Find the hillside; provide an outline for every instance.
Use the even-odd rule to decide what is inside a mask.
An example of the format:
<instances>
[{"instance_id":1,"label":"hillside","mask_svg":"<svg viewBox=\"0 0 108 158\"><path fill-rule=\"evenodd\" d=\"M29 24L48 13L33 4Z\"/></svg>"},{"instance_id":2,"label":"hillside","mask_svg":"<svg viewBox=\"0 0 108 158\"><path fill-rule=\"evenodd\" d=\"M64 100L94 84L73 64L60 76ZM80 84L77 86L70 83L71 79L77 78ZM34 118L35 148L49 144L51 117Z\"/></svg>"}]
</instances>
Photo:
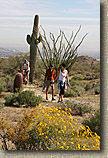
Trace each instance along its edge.
<instances>
[{"instance_id":1,"label":"hillside","mask_svg":"<svg viewBox=\"0 0 108 158\"><path fill-rule=\"evenodd\" d=\"M85 56L79 56L76 61L74 65L73 64L72 68L70 72L70 75L78 74L82 74L84 76L88 74L92 74L96 75L96 73L99 77L100 73L100 61L97 60L91 57Z\"/></svg>"},{"instance_id":2,"label":"hillside","mask_svg":"<svg viewBox=\"0 0 108 158\"><path fill-rule=\"evenodd\" d=\"M93 142L98 142L99 143L91 144L92 140L92 137L86 137L78 134L79 131L73 131L73 125L71 129L72 122L76 130L83 128L83 130L87 126L94 132L100 135L100 110L99 112L100 106L100 62L90 57L86 56L82 56L78 57L76 62L69 73L70 88L69 86L64 95L63 102L58 103L59 94L58 85L57 81L55 84L55 91L54 95L55 101L52 101L51 87L49 90L48 97L48 101L46 101L46 96L45 91L42 91L43 85L44 76L42 72L44 70L41 60L37 60L35 75L36 78L33 84L25 85L23 83L23 88L21 92L17 94L13 93L13 86L15 75L20 65L26 57L29 61L29 56L12 56L8 58L0 58L1 67L0 68L0 76L1 74L0 83L0 127L4 129L9 132L4 135L8 149L9 150L15 150L20 149L14 145L18 144L18 142L20 146L23 138L25 144L29 147L29 141L33 146L32 142L37 142L37 139L41 141L38 143L44 142L51 142L51 147L47 149L51 150L55 149L58 150L62 148L56 147L55 140L50 140L55 134L55 138L63 138L64 145L60 140L61 145L59 146L65 147L65 143L67 142L68 148L70 150L76 150L76 142L80 142L81 146L86 151L85 146L91 150L99 150L100 144L100 140L96 137L96 141L95 140L93 135ZM40 130L38 125L40 121L47 126L47 131L53 134L49 135L44 131L46 128L42 128L42 132L34 130L34 126L35 128ZM0 150L5 149L1 135L0 137ZM27 126L27 131L30 136L30 142L26 136L26 128ZM56 122L52 123L54 120L59 123L56 128L54 123ZM70 133L61 129L69 129ZM26 148L23 146L21 146L21 150ZM69 123L69 118L73 119ZM44 109L44 113L41 112L42 109ZM39 114L38 120L37 118L37 114ZM53 130L50 129L53 125ZM19 128L23 130L20 132ZM54 112L56 117L54 118ZM30 119L33 122L29 122ZM19 142L19 137L21 139ZM60 122L61 119L63 122ZM63 128L61 125L63 124ZM14 134L13 132L15 128ZM19 131L18 133L15 131ZM43 134L45 133L45 137ZM9 134L9 138L7 137ZM74 144L74 146L71 145ZM38 148L35 149L38 150Z\"/></svg>"},{"instance_id":3,"label":"hillside","mask_svg":"<svg viewBox=\"0 0 108 158\"><path fill-rule=\"evenodd\" d=\"M91 57L87 56L78 56L77 61L75 62L82 64L90 64L88 65L93 64L99 64L99 61Z\"/></svg>"}]
</instances>

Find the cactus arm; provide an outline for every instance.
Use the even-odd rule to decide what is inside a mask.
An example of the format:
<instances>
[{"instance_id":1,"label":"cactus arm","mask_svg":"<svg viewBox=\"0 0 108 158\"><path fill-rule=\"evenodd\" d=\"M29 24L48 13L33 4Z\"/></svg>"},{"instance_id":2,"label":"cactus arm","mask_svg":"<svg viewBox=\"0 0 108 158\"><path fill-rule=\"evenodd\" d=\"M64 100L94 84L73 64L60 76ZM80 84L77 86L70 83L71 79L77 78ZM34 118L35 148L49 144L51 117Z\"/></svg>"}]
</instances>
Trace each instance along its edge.
<instances>
[{"instance_id":1,"label":"cactus arm","mask_svg":"<svg viewBox=\"0 0 108 158\"><path fill-rule=\"evenodd\" d=\"M30 35L27 35L27 39L26 37L27 42L30 46L30 82L32 83L35 77L35 68L37 53L38 45L41 41L42 39L40 35L38 38L38 31L39 17L38 15L35 15L33 29L31 37Z\"/></svg>"}]
</instances>

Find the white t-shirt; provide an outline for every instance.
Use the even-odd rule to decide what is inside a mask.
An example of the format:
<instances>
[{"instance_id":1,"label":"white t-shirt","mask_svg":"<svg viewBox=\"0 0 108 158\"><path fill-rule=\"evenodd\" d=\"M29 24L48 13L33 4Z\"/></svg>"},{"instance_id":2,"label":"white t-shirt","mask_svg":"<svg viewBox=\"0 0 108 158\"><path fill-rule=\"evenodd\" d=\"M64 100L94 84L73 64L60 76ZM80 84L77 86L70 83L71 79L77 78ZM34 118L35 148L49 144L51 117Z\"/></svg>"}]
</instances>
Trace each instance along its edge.
<instances>
[{"instance_id":1,"label":"white t-shirt","mask_svg":"<svg viewBox=\"0 0 108 158\"><path fill-rule=\"evenodd\" d=\"M58 80L62 81L64 83L66 81L67 71L66 69L64 73L63 74L60 68L59 80L58 78Z\"/></svg>"},{"instance_id":2,"label":"white t-shirt","mask_svg":"<svg viewBox=\"0 0 108 158\"><path fill-rule=\"evenodd\" d=\"M28 60L26 63L23 63L24 69L24 70L28 70L26 69L30 70L30 68L28 68L29 64Z\"/></svg>"}]
</instances>

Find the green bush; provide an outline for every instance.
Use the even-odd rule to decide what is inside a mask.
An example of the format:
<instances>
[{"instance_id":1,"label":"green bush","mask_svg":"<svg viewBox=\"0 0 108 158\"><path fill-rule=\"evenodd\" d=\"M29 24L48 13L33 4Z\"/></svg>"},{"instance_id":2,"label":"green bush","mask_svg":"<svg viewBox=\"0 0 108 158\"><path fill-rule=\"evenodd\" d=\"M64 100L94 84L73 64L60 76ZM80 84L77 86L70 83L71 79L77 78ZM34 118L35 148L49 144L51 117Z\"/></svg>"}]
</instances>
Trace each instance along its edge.
<instances>
[{"instance_id":1,"label":"green bush","mask_svg":"<svg viewBox=\"0 0 108 158\"><path fill-rule=\"evenodd\" d=\"M14 81L14 77L12 77L9 75L8 74L5 78L6 86L7 91L9 92L13 92L13 87Z\"/></svg>"},{"instance_id":2,"label":"green bush","mask_svg":"<svg viewBox=\"0 0 108 158\"><path fill-rule=\"evenodd\" d=\"M6 87L6 83L2 77L0 80L0 93L3 92L7 91Z\"/></svg>"},{"instance_id":3,"label":"green bush","mask_svg":"<svg viewBox=\"0 0 108 158\"><path fill-rule=\"evenodd\" d=\"M100 87L96 87L95 90L95 94L100 94Z\"/></svg>"},{"instance_id":4,"label":"green bush","mask_svg":"<svg viewBox=\"0 0 108 158\"><path fill-rule=\"evenodd\" d=\"M84 79L83 75L80 74L75 76L71 79L78 80L84 80Z\"/></svg>"},{"instance_id":5,"label":"green bush","mask_svg":"<svg viewBox=\"0 0 108 158\"><path fill-rule=\"evenodd\" d=\"M76 92L71 89L70 89L66 91L64 95L64 97L77 97L78 96L77 92Z\"/></svg>"},{"instance_id":6,"label":"green bush","mask_svg":"<svg viewBox=\"0 0 108 158\"><path fill-rule=\"evenodd\" d=\"M78 96L80 96L85 93L85 91L83 87L81 86L75 85L71 87L72 90L77 93Z\"/></svg>"},{"instance_id":7,"label":"green bush","mask_svg":"<svg viewBox=\"0 0 108 158\"><path fill-rule=\"evenodd\" d=\"M84 119L83 125L85 126L89 126L92 131L98 133L96 134L100 135L100 109L99 109L93 114L95 115L93 115L89 118L85 120Z\"/></svg>"},{"instance_id":8,"label":"green bush","mask_svg":"<svg viewBox=\"0 0 108 158\"><path fill-rule=\"evenodd\" d=\"M0 93L3 92L7 91L6 90L6 87L2 84L0 82Z\"/></svg>"},{"instance_id":9,"label":"green bush","mask_svg":"<svg viewBox=\"0 0 108 158\"><path fill-rule=\"evenodd\" d=\"M7 106L13 106L17 104L17 105L21 105L30 106L32 107L37 105L43 101L41 100L43 100L41 96L35 96L33 91L23 91L23 92L10 95L8 95L4 97L6 101L5 104Z\"/></svg>"},{"instance_id":10,"label":"green bush","mask_svg":"<svg viewBox=\"0 0 108 158\"><path fill-rule=\"evenodd\" d=\"M15 106L13 105L17 102L18 96L17 94L13 94L11 95L5 95L4 97L5 101L5 105L8 106Z\"/></svg>"},{"instance_id":11,"label":"green bush","mask_svg":"<svg viewBox=\"0 0 108 158\"><path fill-rule=\"evenodd\" d=\"M75 109L79 111L80 115L83 115L85 113L91 113L93 111L92 107L89 106L84 104L77 104L75 107Z\"/></svg>"},{"instance_id":12,"label":"green bush","mask_svg":"<svg viewBox=\"0 0 108 158\"><path fill-rule=\"evenodd\" d=\"M40 103L41 103L43 99L42 98L41 96L35 96L35 95L34 91L23 91L23 92L19 94L18 99L19 105L33 106L35 106Z\"/></svg>"},{"instance_id":13,"label":"green bush","mask_svg":"<svg viewBox=\"0 0 108 158\"><path fill-rule=\"evenodd\" d=\"M74 84L71 86L72 87L68 89L65 93L64 97L75 97L80 96L85 93L85 91L83 87L79 84Z\"/></svg>"},{"instance_id":14,"label":"green bush","mask_svg":"<svg viewBox=\"0 0 108 158\"><path fill-rule=\"evenodd\" d=\"M7 76L2 76L0 82L0 92L6 91L11 92L13 92L13 89L14 77L9 76L11 75L5 75Z\"/></svg>"},{"instance_id":15,"label":"green bush","mask_svg":"<svg viewBox=\"0 0 108 158\"><path fill-rule=\"evenodd\" d=\"M74 80L73 77L70 81L70 86L73 87L75 85L83 87L85 86L85 82L83 82L85 81L81 82L77 80Z\"/></svg>"},{"instance_id":16,"label":"green bush","mask_svg":"<svg viewBox=\"0 0 108 158\"><path fill-rule=\"evenodd\" d=\"M69 109L70 107L72 115L78 115L83 116L83 114L87 113L91 113L93 110L93 108L89 106L84 104L76 103L75 101L69 100L61 104L61 108L65 110L65 108Z\"/></svg>"},{"instance_id":17,"label":"green bush","mask_svg":"<svg viewBox=\"0 0 108 158\"><path fill-rule=\"evenodd\" d=\"M4 107L5 106L3 102L0 102L0 109Z\"/></svg>"},{"instance_id":18,"label":"green bush","mask_svg":"<svg viewBox=\"0 0 108 158\"><path fill-rule=\"evenodd\" d=\"M93 84L89 83L87 83L85 87L86 92L87 91L92 88L93 88Z\"/></svg>"}]
</instances>

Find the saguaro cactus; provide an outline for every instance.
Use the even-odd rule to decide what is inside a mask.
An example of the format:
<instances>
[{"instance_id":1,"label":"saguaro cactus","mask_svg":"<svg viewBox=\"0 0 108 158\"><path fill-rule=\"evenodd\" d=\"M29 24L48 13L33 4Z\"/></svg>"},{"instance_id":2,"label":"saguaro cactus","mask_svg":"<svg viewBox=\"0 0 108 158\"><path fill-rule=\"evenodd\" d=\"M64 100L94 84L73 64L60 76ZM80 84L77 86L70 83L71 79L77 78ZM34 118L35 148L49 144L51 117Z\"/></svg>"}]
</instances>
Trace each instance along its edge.
<instances>
[{"instance_id":1,"label":"saguaro cactus","mask_svg":"<svg viewBox=\"0 0 108 158\"><path fill-rule=\"evenodd\" d=\"M38 37L38 30L39 16L37 15L35 15L34 22L33 31L31 36L29 35L27 35L27 41L30 46L30 82L32 83L34 79L35 75L35 66L36 62L37 50L38 45L41 39L41 36Z\"/></svg>"}]
</instances>

